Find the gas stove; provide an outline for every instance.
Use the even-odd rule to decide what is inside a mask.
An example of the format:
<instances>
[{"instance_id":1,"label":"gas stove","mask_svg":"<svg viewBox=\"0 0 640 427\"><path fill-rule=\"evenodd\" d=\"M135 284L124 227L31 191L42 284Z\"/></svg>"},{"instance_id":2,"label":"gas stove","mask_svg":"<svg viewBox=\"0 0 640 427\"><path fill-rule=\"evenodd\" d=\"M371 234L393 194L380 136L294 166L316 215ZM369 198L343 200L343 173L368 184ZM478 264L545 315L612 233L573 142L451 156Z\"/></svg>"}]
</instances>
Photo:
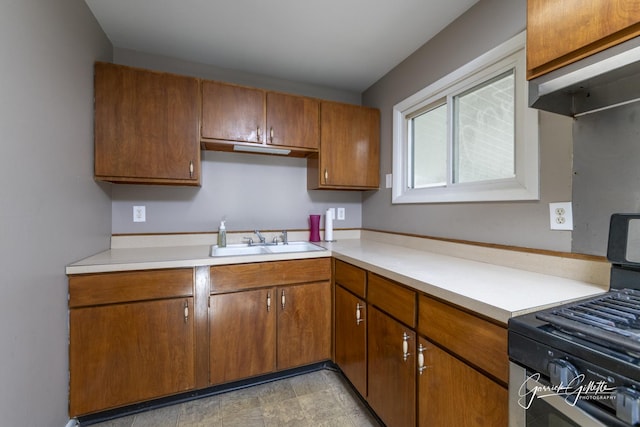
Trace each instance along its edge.
<instances>
[{"instance_id":1,"label":"gas stove","mask_svg":"<svg viewBox=\"0 0 640 427\"><path fill-rule=\"evenodd\" d=\"M618 214L612 216L607 257L612 263L610 291L600 296L509 319L509 355L514 375L510 383L511 411L523 410L523 417L511 417L510 426L535 426L550 425L552 419L563 419L562 426L640 426L640 255L640 215ZM543 406L538 400L556 399L556 404ZM536 417L528 416L533 403L539 408ZM525 384L532 379L536 385Z\"/></svg>"}]
</instances>

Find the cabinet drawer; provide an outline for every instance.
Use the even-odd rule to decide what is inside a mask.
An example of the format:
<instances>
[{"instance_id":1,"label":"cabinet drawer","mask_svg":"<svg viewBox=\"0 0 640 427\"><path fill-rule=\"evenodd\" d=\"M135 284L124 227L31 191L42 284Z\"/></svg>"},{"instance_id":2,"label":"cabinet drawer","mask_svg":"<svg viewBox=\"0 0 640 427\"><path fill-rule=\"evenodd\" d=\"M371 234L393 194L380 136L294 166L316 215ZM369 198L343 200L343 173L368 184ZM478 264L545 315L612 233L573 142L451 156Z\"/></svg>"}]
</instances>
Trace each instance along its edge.
<instances>
[{"instance_id":1,"label":"cabinet drawer","mask_svg":"<svg viewBox=\"0 0 640 427\"><path fill-rule=\"evenodd\" d=\"M186 296L193 296L193 282L194 272L192 268L187 269L179 269L136 271L78 275L69 277L69 308L77 307L147 300L179 297Z\"/></svg>"},{"instance_id":2,"label":"cabinet drawer","mask_svg":"<svg viewBox=\"0 0 640 427\"><path fill-rule=\"evenodd\" d=\"M473 365L507 384L508 381L508 366L507 329L446 304L425 296L421 295L419 299L419 309L418 332L453 352Z\"/></svg>"},{"instance_id":3,"label":"cabinet drawer","mask_svg":"<svg viewBox=\"0 0 640 427\"><path fill-rule=\"evenodd\" d=\"M368 273L368 302L376 306L410 327L414 328L416 324L416 293L376 274Z\"/></svg>"},{"instance_id":4,"label":"cabinet drawer","mask_svg":"<svg viewBox=\"0 0 640 427\"><path fill-rule=\"evenodd\" d=\"M241 264L218 266L211 267L211 292L215 293L269 286L274 286L330 280L331 276L331 263L330 258L316 258L312 259Z\"/></svg>"},{"instance_id":5,"label":"cabinet drawer","mask_svg":"<svg viewBox=\"0 0 640 427\"><path fill-rule=\"evenodd\" d=\"M365 298L366 294L366 271L352 265L336 259L335 264L335 282L340 285L349 290L361 298Z\"/></svg>"}]
</instances>

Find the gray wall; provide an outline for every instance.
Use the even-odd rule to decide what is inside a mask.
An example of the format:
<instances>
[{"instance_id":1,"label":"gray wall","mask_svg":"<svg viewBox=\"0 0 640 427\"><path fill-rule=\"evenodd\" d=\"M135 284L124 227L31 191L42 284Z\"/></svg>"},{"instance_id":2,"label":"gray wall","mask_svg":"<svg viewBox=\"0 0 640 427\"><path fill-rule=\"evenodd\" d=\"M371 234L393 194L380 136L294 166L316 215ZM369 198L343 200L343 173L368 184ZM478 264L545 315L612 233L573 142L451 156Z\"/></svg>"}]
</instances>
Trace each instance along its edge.
<instances>
[{"instance_id":1,"label":"gray wall","mask_svg":"<svg viewBox=\"0 0 640 427\"><path fill-rule=\"evenodd\" d=\"M109 247L110 221L109 188L97 185L93 179L93 128L92 124L93 66L94 59L110 60L112 47L82 0L21 0L1 2L0 11L0 142L2 149L0 160L0 248L2 296L0 300L0 422L3 426L62 427L68 422L68 367L67 284L64 265Z\"/></svg>"},{"instance_id":2,"label":"gray wall","mask_svg":"<svg viewBox=\"0 0 640 427\"><path fill-rule=\"evenodd\" d=\"M202 165L202 188L181 188L177 187L117 185L113 187L113 233L177 232L204 232L217 230L220 220L226 215L228 231L299 229L308 229L308 214L322 214L330 207L344 207L346 220L333 222L336 228L361 228L361 194L357 192L323 191L306 191L306 160L296 158L204 151ZM146 205L146 223L133 223L132 218L133 205Z\"/></svg>"},{"instance_id":3,"label":"gray wall","mask_svg":"<svg viewBox=\"0 0 640 427\"><path fill-rule=\"evenodd\" d=\"M574 124L574 170L573 191L575 228L573 234L573 252L602 255L606 254L610 214L615 213L640 213L640 105L634 104L577 118Z\"/></svg>"},{"instance_id":4,"label":"gray wall","mask_svg":"<svg viewBox=\"0 0 640 427\"><path fill-rule=\"evenodd\" d=\"M308 214L317 213L322 214L330 207L344 207L346 211L346 220L333 222L336 228L361 228L362 192L326 191L308 191L306 187L306 159L260 155L227 153L204 151L202 165L202 186L198 188L182 188L159 186L114 185L112 189L112 230L114 234L123 233L204 232L217 230L221 217L227 216L227 231L244 231L256 228L269 230L288 229L308 229ZM121 49L114 49L114 62L127 65L234 83L332 100L360 104L359 94L275 79L253 74L235 72L208 65ZM132 206L146 205L147 222L135 224L132 219Z\"/></svg>"},{"instance_id":5,"label":"gray wall","mask_svg":"<svg viewBox=\"0 0 640 427\"><path fill-rule=\"evenodd\" d=\"M391 205L391 189L386 189L365 195L363 202L363 227L399 232L563 251L571 251L571 231L549 231L548 202L571 201L571 168L572 162L571 119L541 112L540 117L541 200L529 202ZM363 104L381 108L381 183L385 174L392 172L392 107L397 103L522 31L526 24L526 0L480 0L476 5L363 93Z\"/></svg>"}]
</instances>

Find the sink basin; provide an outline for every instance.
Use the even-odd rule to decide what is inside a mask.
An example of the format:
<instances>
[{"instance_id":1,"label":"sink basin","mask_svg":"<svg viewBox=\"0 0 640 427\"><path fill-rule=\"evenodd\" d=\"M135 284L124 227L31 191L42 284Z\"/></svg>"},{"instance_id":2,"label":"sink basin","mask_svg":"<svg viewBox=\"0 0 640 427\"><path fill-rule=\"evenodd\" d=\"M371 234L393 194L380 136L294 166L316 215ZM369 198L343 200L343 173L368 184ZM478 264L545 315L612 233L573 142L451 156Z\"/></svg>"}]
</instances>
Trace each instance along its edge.
<instances>
[{"instance_id":1,"label":"sink basin","mask_svg":"<svg viewBox=\"0 0 640 427\"><path fill-rule=\"evenodd\" d=\"M266 246L266 249L272 253L279 253L300 252L321 251L326 249L309 242L301 241L297 242L289 242L287 245L283 244L270 246Z\"/></svg>"},{"instance_id":2,"label":"sink basin","mask_svg":"<svg viewBox=\"0 0 640 427\"><path fill-rule=\"evenodd\" d=\"M260 244L254 245L242 244L228 245L225 247L218 247L216 244L211 247L211 257L236 256L270 254L301 252L321 251L326 249L309 242L301 241L296 242L290 242L286 245L282 244L266 244L264 245Z\"/></svg>"},{"instance_id":3,"label":"sink basin","mask_svg":"<svg viewBox=\"0 0 640 427\"><path fill-rule=\"evenodd\" d=\"M265 246L250 246L246 244L240 244L238 245L228 245L225 247L219 247L215 245L211 247L211 256L215 257L226 256L256 255L259 254L266 254L270 253L267 251Z\"/></svg>"}]
</instances>

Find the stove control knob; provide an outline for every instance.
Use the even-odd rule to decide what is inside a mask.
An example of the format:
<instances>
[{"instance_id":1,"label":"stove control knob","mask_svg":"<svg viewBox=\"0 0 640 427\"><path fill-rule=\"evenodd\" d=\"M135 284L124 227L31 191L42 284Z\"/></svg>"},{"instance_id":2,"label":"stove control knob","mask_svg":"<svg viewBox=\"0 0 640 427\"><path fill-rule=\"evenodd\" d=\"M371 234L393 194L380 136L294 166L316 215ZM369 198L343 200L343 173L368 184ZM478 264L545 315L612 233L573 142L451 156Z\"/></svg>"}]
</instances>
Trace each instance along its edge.
<instances>
[{"instance_id":1,"label":"stove control knob","mask_svg":"<svg viewBox=\"0 0 640 427\"><path fill-rule=\"evenodd\" d=\"M616 416L620 419L631 425L634 425L640 422L640 392L629 388L621 387L616 389Z\"/></svg>"},{"instance_id":2,"label":"stove control knob","mask_svg":"<svg viewBox=\"0 0 640 427\"><path fill-rule=\"evenodd\" d=\"M555 359L548 363L548 368L551 384L555 386L569 387L574 387L580 385L576 380L579 375L578 371L572 364L565 360L561 359Z\"/></svg>"}]
</instances>

